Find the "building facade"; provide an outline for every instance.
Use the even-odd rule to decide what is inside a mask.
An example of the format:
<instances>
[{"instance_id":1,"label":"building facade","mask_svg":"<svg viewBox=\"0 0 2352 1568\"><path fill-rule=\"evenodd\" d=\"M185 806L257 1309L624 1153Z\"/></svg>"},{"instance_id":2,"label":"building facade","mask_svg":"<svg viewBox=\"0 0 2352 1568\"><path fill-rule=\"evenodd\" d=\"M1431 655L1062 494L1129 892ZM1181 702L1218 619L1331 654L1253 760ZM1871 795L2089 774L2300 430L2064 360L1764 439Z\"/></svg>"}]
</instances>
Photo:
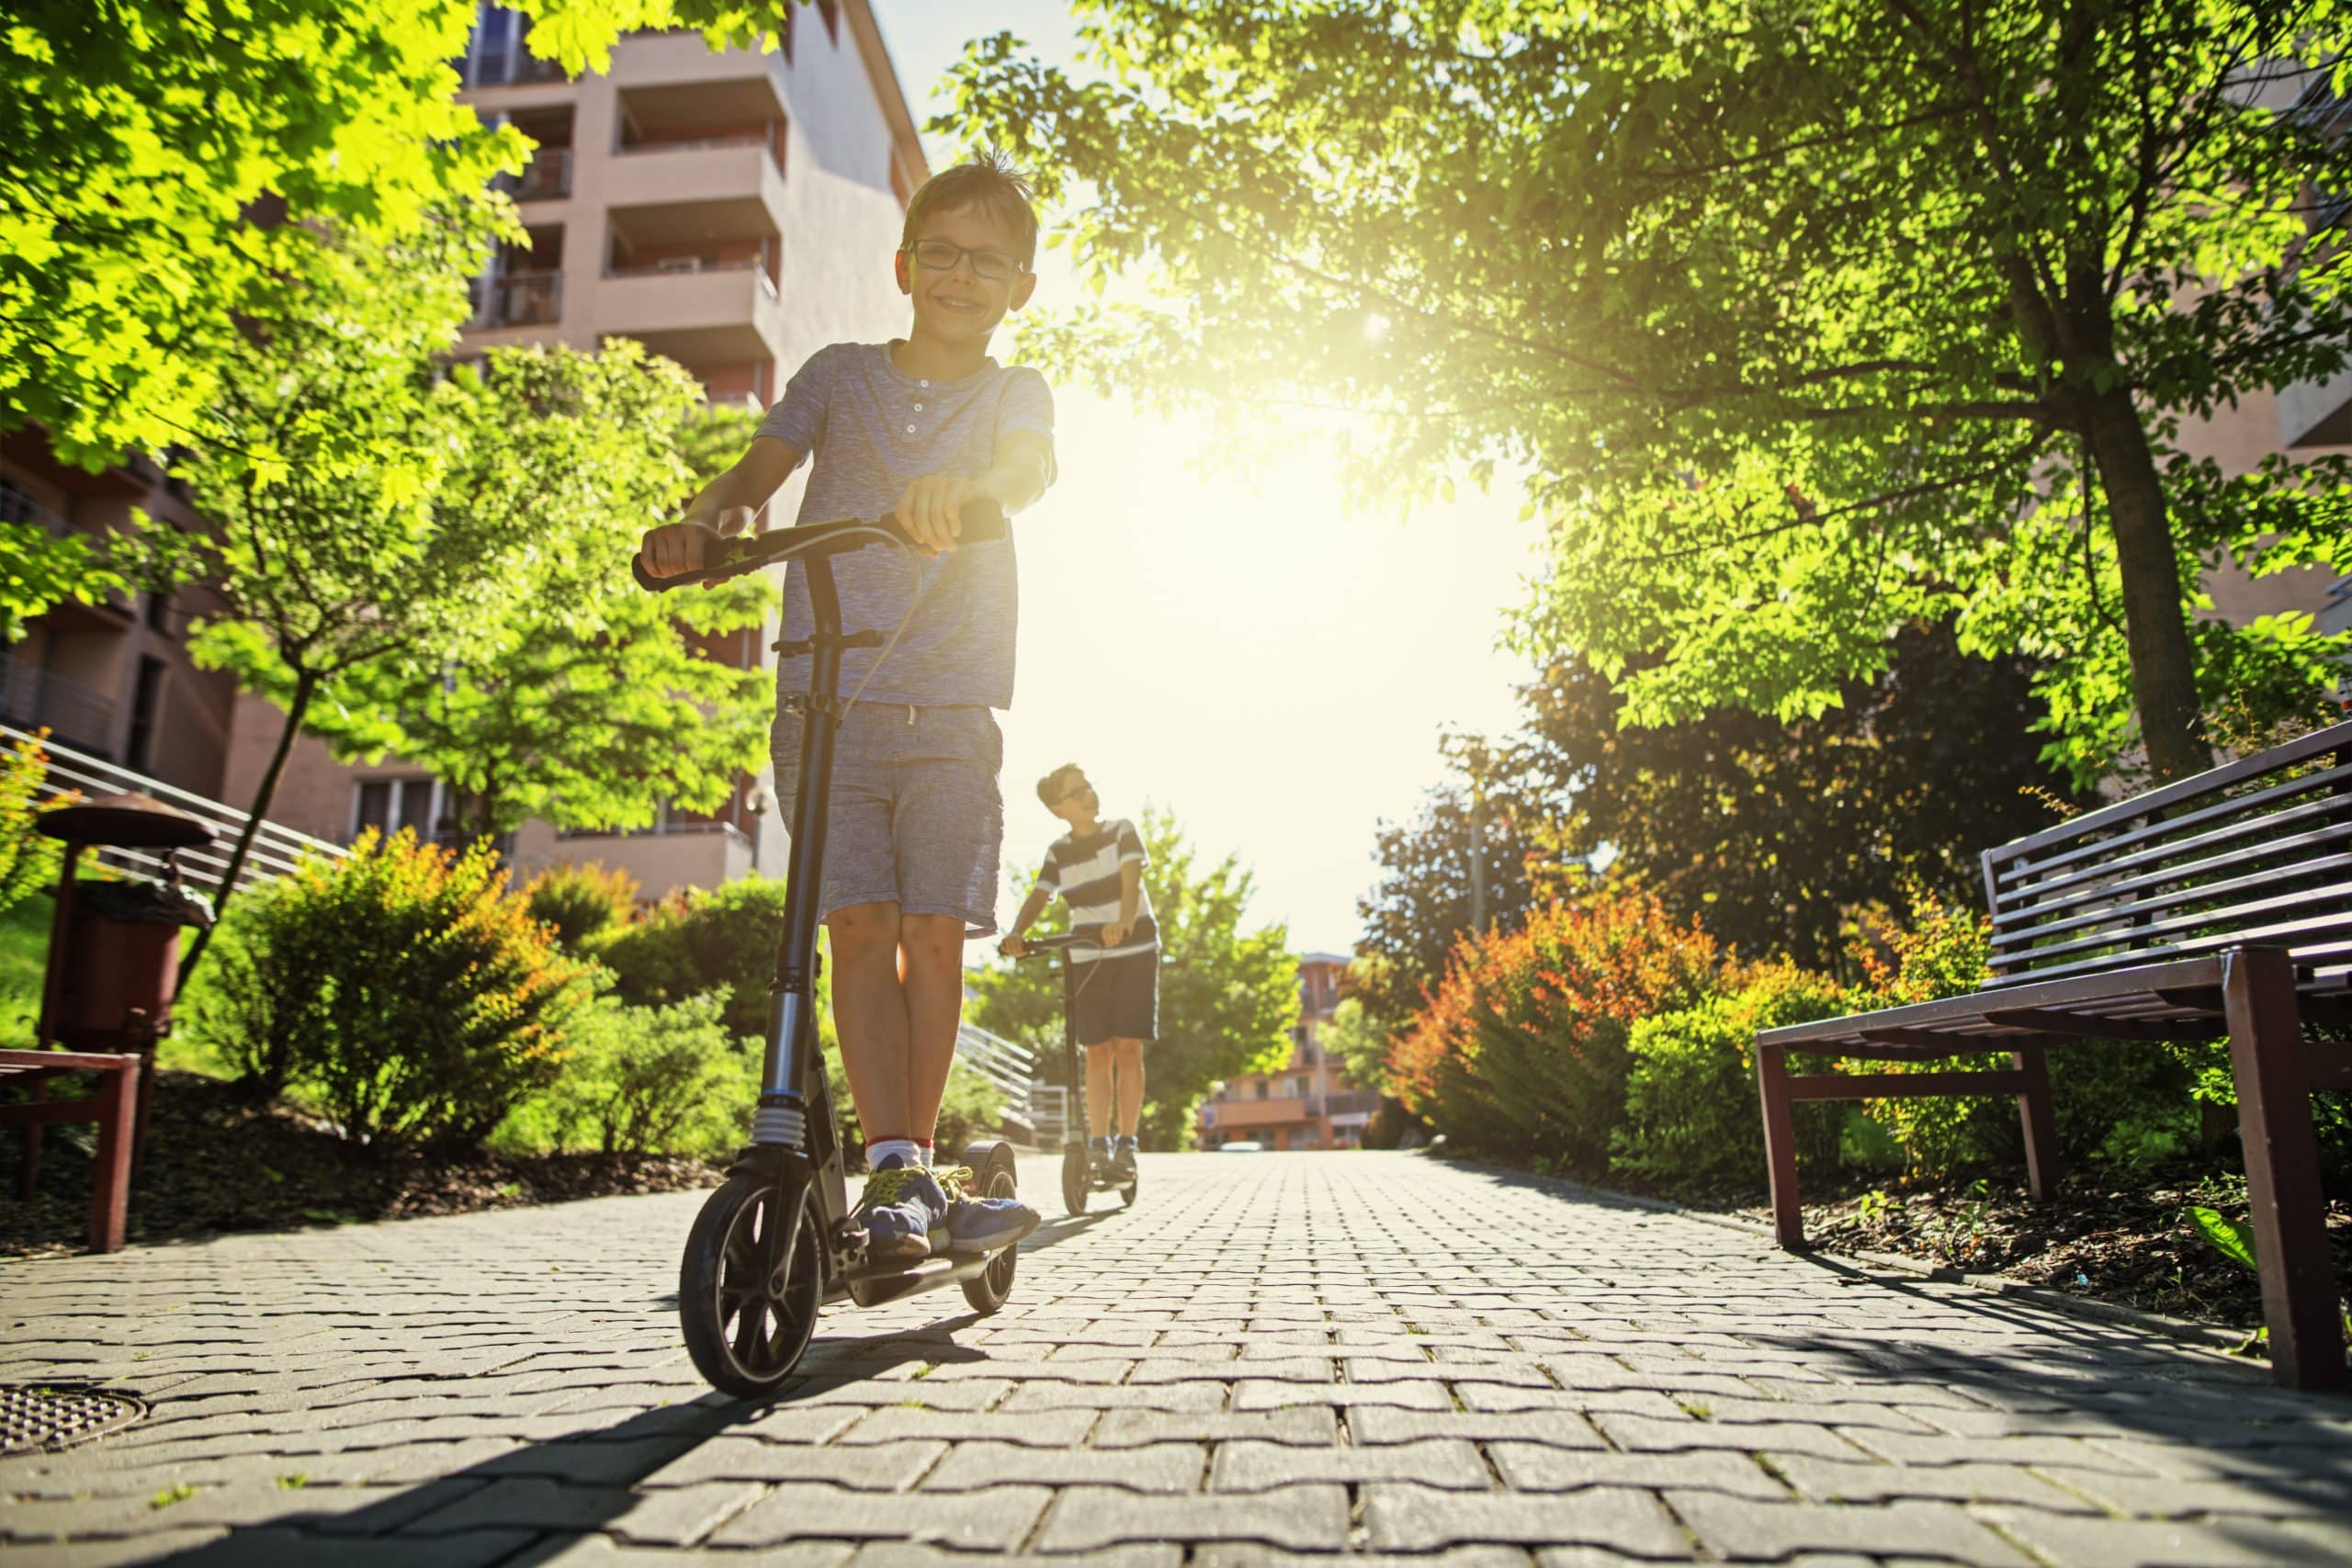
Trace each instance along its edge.
<instances>
[{"instance_id":1,"label":"building facade","mask_svg":"<svg viewBox=\"0 0 2352 1568\"><path fill-rule=\"evenodd\" d=\"M1199 1110L1195 1144L1205 1150L1234 1143L1254 1142L1277 1150L1347 1149L1360 1146L1364 1128L1380 1103L1379 1095L1358 1089L1347 1080L1341 1065L1330 1056L1323 1041L1339 1002L1340 980L1350 960L1343 954L1312 953L1299 955L1300 1013L1291 1033L1293 1053L1284 1066L1277 1072L1242 1075L1218 1084Z\"/></svg>"},{"instance_id":2,"label":"building facade","mask_svg":"<svg viewBox=\"0 0 2352 1568\"><path fill-rule=\"evenodd\" d=\"M525 17L502 5L482 5L462 69L466 100L488 121L513 123L537 144L530 164L511 186L526 237L491 258L473 286L474 314L458 352L471 356L499 346L560 343L588 351L613 338L633 338L688 369L714 403L765 409L805 357L831 341L886 339L904 331L905 309L889 272L908 198L928 174L911 115L866 0L792 6L781 49L713 51L695 30L637 33L616 43L607 73L568 79L527 51ZM715 886L753 869L781 875L787 846L765 773L741 780L733 798L714 814L663 810L653 828L624 832L560 832L546 822L526 822L508 845L519 881L560 862L594 862L630 872L648 898L688 886ZM289 760L269 815L294 829L343 842L368 826L431 834L456 807L447 789L423 770L389 760L377 766L338 764L320 740L304 739ZM231 803L249 798L277 743L283 716L265 699L238 697L233 737L219 783ZM774 626L709 651L740 668L773 668ZM771 505L772 518L796 514L806 470Z\"/></svg>"}]
</instances>

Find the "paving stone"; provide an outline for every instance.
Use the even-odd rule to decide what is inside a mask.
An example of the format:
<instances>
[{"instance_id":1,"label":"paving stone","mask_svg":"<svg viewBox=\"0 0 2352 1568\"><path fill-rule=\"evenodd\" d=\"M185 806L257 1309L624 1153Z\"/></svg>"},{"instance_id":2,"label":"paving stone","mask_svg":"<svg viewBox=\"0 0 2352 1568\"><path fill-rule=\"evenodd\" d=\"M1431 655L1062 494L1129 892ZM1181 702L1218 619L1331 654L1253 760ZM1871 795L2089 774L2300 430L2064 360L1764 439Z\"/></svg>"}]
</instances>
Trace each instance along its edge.
<instances>
[{"instance_id":1,"label":"paving stone","mask_svg":"<svg viewBox=\"0 0 2352 1568\"><path fill-rule=\"evenodd\" d=\"M1782 1454L1772 1456L1772 1464L1805 1498L1841 1503L1878 1503L1907 1498L2022 1504L2061 1511L2097 1511L2083 1496L2091 1489L2082 1486L2064 1487L2018 1466L1992 1464L1916 1466L1827 1461L1808 1455ZM2087 1480L2096 1472L2081 1472Z\"/></svg>"},{"instance_id":2,"label":"paving stone","mask_svg":"<svg viewBox=\"0 0 2352 1568\"><path fill-rule=\"evenodd\" d=\"M1866 1457L1843 1437L1822 1427L1798 1422L1718 1423L1688 1417L1668 1420L1602 1411L1592 1414L1591 1420L1612 1443L1630 1451L1668 1451L1700 1449L1807 1453L1836 1460L1856 1460Z\"/></svg>"},{"instance_id":3,"label":"paving stone","mask_svg":"<svg viewBox=\"0 0 2352 1568\"><path fill-rule=\"evenodd\" d=\"M1688 1541L1653 1494L1634 1489L1598 1488L1564 1495L1474 1494L1385 1483L1364 1488L1364 1518L1371 1545L1377 1549L1419 1551L1459 1544L1513 1542L1533 1545L1591 1545L1648 1556L1684 1555Z\"/></svg>"},{"instance_id":4,"label":"paving stone","mask_svg":"<svg viewBox=\"0 0 2352 1568\"><path fill-rule=\"evenodd\" d=\"M971 1490L999 1484L1027 1483L1059 1486L1090 1485L1121 1487L1138 1492L1189 1493L1198 1490L1207 1461L1205 1450L1193 1443L1166 1443L1119 1449L1043 1449L1000 1443L961 1443L922 1480L924 1491Z\"/></svg>"},{"instance_id":5,"label":"paving stone","mask_svg":"<svg viewBox=\"0 0 2352 1568\"><path fill-rule=\"evenodd\" d=\"M1085 1551L1125 1543L1148 1542L1252 1541L1296 1549L1334 1549L1347 1539L1349 1507L1345 1489L1336 1485L1297 1485L1265 1494L1184 1497L1140 1496L1129 1492L1098 1487L1076 1487L1059 1493L1037 1538L1039 1550L1049 1552Z\"/></svg>"},{"instance_id":6,"label":"paving stone","mask_svg":"<svg viewBox=\"0 0 2352 1568\"><path fill-rule=\"evenodd\" d=\"M710 1539L713 1545L765 1547L808 1539L914 1540L966 1551L1006 1551L1021 1544L1055 1494L1044 1486L1007 1486L967 1493L918 1493L883 1497L828 1484L795 1483L777 1486L718 1529Z\"/></svg>"},{"instance_id":7,"label":"paving stone","mask_svg":"<svg viewBox=\"0 0 2352 1568\"><path fill-rule=\"evenodd\" d=\"M532 1532L520 1529L483 1529L433 1537L429 1542L401 1536L327 1538L284 1527L266 1527L230 1533L186 1554L170 1558L175 1568L313 1568L327 1562L337 1568L410 1568L423 1561L438 1568L482 1568L506 1561L535 1540Z\"/></svg>"},{"instance_id":8,"label":"paving stone","mask_svg":"<svg viewBox=\"0 0 2352 1568\"><path fill-rule=\"evenodd\" d=\"M1512 1412L1426 1412L1369 1407L1349 1412L1349 1429L1357 1443L1368 1445L1417 1441L1430 1438L1453 1438L1483 1442L1520 1441L1571 1448L1601 1448L1605 1442L1585 1416L1563 1409Z\"/></svg>"},{"instance_id":9,"label":"paving stone","mask_svg":"<svg viewBox=\"0 0 2352 1568\"><path fill-rule=\"evenodd\" d=\"M1102 1448L1127 1448L1169 1441L1212 1441L1252 1439L1312 1446L1336 1443L1339 1430L1336 1412L1327 1405L1250 1412L1211 1410L1183 1412L1114 1410L1104 1413L1093 1431L1092 1445Z\"/></svg>"},{"instance_id":10,"label":"paving stone","mask_svg":"<svg viewBox=\"0 0 2352 1568\"><path fill-rule=\"evenodd\" d=\"M542 1537L514 1561L518 1568L679 1568L717 1553L703 1554L624 1543L604 1535ZM728 1551L720 1559L731 1568L842 1568L855 1559L858 1548L847 1541L803 1541L754 1550Z\"/></svg>"},{"instance_id":11,"label":"paving stone","mask_svg":"<svg viewBox=\"0 0 2352 1568\"><path fill-rule=\"evenodd\" d=\"M1787 1500L1789 1489L1747 1454L1716 1450L1631 1453L1510 1441L1489 1442L1486 1450L1505 1486L1522 1492L1563 1492L1595 1486L1704 1489L1767 1501Z\"/></svg>"},{"instance_id":12,"label":"paving stone","mask_svg":"<svg viewBox=\"0 0 2352 1568\"><path fill-rule=\"evenodd\" d=\"M2329 1542L2265 1520L2239 1518L2211 1522L2120 1519L2041 1513L2038 1510L1988 1507L1978 1514L2061 1568L2178 1568L2188 1563L2202 1568L2242 1568L2285 1563L2340 1564L2346 1560L2344 1541Z\"/></svg>"},{"instance_id":13,"label":"paving stone","mask_svg":"<svg viewBox=\"0 0 2352 1568\"><path fill-rule=\"evenodd\" d=\"M1993 1568L2031 1568L2030 1560L1957 1506L1939 1502L1899 1502L1881 1506L1810 1507L1790 1503L1756 1503L1714 1493L1670 1491L1666 1498L1703 1545L1727 1560L1776 1559L1800 1551L1849 1551L1883 1555L1931 1545L1935 1556Z\"/></svg>"},{"instance_id":14,"label":"paving stone","mask_svg":"<svg viewBox=\"0 0 2352 1568\"><path fill-rule=\"evenodd\" d=\"M715 1481L775 1483L828 1482L855 1490L888 1492L909 1489L949 1451L949 1444L936 1439L857 1445L785 1445L745 1437L719 1437L705 1441L669 1464L643 1477L638 1485L650 1490Z\"/></svg>"},{"instance_id":15,"label":"paving stone","mask_svg":"<svg viewBox=\"0 0 2352 1568\"><path fill-rule=\"evenodd\" d=\"M852 1561L854 1568L975 1568L973 1555L902 1543L876 1543L860 1548ZM1185 1561L1182 1550L1172 1545L1150 1546L1136 1545L1100 1550L1087 1553L1083 1560L1089 1568L1176 1568ZM986 1559L987 1568L1069 1568L1072 1558L1017 1553L990 1555Z\"/></svg>"},{"instance_id":16,"label":"paving stone","mask_svg":"<svg viewBox=\"0 0 2352 1568\"><path fill-rule=\"evenodd\" d=\"M1429 1438L1415 1442L1393 1445L1309 1448L1269 1442L1241 1441L1218 1444L1209 1476L1212 1492L1258 1492L1306 1483L1332 1482L1353 1484L1377 1481L1411 1481L1432 1486L1487 1490L1494 1482L1475 1446L1460 1439Z\"/></svg>"},{"instance_id":17,"label":"paving stone","mask_svg":"<svg viewBox=\"0 0 2352 1568\"><path fill-rule=\"evenodd\" d=\"M1080 1444L1103 1416L1091 1408L1057 1409L1029 1413L959 1413L895 1407L876 1409L841 1433L835 1441L852 1448L914 1440L1002 1442L1047 1448L1064 1448Z\"/></svg>"}]
</instances>

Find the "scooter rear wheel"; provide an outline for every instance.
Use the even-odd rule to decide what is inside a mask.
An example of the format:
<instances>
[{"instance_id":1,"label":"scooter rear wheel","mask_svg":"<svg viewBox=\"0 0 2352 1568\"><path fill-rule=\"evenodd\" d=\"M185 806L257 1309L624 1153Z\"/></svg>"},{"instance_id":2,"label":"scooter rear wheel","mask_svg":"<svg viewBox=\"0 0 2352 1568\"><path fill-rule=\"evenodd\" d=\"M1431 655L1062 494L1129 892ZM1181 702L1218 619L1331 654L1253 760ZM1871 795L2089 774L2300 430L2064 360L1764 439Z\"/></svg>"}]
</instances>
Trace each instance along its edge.
<instances>
[{"instance_id":1,"label":"scooter rear wheel","mask_svg":"<svg viewBox=\"0 0 2352 1568\"><path fill-rule=\"evenodd\" d=\"M1088 1148L1082 1145L1072 1145L1064 1149L1061 1176L1061 1187L1067 1211L1072 1217L1085 1213L1091 1184L1091 1176Z\"/></svg>"},{"instance_id":2,"label":"scooter rear wheel","mask_svg":"<svg viewBox=\"0 0 2352 1568\"><path fill-rule=\"evenodd\" d=\"M1130 1177L1129 1180L1119 1190L1124 1207L1132 1208L1136 1201L1139 1189L1139 1171Z\"/></svg>"},{"instance_id":3,"label":"scooter rear wheel","mask_svg":"<svg viewBox=\"0 0 2352 1568\"><path fill-rule=\"evenodd\" d=\"M820 1220L813 1189L803 1189L801 1223L789 1261L770 1258L771 1238L782 1217L775 1181L752 1175L736 1175L710 1195L691 1231L680 1276L679 1306L685 1343L696 1370L718 1390L738 1397L753 1398L770 1393L791 1373L812 1337L823 1293Z\"/></svg>"},{"instance_id":4,"label":"scooter rear wheel","mask_svg":"<svg viewBox=\"0 0 2352 1568\"><path fill-rule=\"evenodd\" d=\"M961 1288L970 1306L980 1315L990 1315L1001 1308L1012 1289L1019 1248L1017 1244L1004 1247L983 1271L964 1281ZM988 1145L986 1155L976 1163L967 1153L966 1163L974 1170L974 1187L980 1198L1012 1199L1018 1196L1014 1160L1010 1151L1001 1144ZM979 1154L978 1146L970 1153Z\"/></svg>"}]
</instances>

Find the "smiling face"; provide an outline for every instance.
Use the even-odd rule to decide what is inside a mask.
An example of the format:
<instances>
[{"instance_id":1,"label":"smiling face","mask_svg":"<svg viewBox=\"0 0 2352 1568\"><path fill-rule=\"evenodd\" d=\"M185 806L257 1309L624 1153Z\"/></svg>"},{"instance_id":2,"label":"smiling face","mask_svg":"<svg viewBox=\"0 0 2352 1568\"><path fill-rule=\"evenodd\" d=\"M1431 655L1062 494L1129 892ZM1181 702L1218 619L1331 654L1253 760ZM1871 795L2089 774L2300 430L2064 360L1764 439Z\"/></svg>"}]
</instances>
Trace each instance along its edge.
<instances>
[{"instance_id":1,"label":"smiling face","mask_svg":"<svg viewBox=\"0 0 2352 1568\"><path fill-rule=\"evenodd\" d=\"M978 204L926 215L919 233L895 257L898 283L912 301L917 333L942 342L985 342L1009 310L1021 309L1034 289L1036 277L1021 263L1024 239L1012 221ZM988 252L1009 261L1015 269L1010 276L994 279L982 276L973 252ZM935 267L918 259L928 241L956 246L962 252L946 266Z\"/></svg>"}]
</instances>

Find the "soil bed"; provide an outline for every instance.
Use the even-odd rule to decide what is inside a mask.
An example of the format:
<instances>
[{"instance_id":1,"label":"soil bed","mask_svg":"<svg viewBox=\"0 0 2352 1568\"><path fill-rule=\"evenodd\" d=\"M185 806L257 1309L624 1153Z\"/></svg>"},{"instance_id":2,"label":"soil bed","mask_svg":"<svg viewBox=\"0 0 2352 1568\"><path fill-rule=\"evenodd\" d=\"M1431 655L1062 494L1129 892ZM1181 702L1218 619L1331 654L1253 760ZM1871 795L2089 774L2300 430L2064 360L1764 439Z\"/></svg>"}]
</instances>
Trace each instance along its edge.
<instances>
[{"instance_id":1,"label":"soil bed","mask_svg":"<svg viewBox=\"0 0 2352 1568\"><path fill-rule=\"evenodd\" d=\"M519 1157L483 1153L434 1154L379 1152L349 1145L322 1124L282 1105L256 1106L243 1100L231 1085L198 1075L164 1071L155 1079L148 1139L129 1201L128 1237L132 1244L180 1241L209 1234L444 1214L610 1195L705 1189L718 1185L722 1171L709 1161L677 1156L571 1154ZM47 1129L38 1190L29 1204L14 1199L21 1129L0 1129L0 1179L7 1182L7 1201L0 1203L0 1258L64 1254L85 1248L96 1127L87 1123Z\"/></svg>"},{"instance_id":2,"label":"soil bed","mask_svg":"<svg viewBox=\"0 0 2352 1568\"><path fill-rule=\"evenodd\" d=\"M2206 1207L2242 1223L2249 1214L2242 1169L2226 1160L2184 1159L2131 1172L2091 1166L2068 1173L2051 1204L2034 1202L2014 1169L1908 1186L1883 1179L1817 1183L1823 1195L1804 1206L1807 1238L1828 1251L1889 1253L1971 1273L1998 1274L2054 1292L2249 1331L2263 1324L2259 1280L2209 1244L2187 1218L2190 1207ZM2339 1197L2327 1206L2335 1278L2352 1284L2352 1202ZM1769 1222L1770 1205L1745 1194L1692 1205Z\"/></svg>"}]
</instances>

